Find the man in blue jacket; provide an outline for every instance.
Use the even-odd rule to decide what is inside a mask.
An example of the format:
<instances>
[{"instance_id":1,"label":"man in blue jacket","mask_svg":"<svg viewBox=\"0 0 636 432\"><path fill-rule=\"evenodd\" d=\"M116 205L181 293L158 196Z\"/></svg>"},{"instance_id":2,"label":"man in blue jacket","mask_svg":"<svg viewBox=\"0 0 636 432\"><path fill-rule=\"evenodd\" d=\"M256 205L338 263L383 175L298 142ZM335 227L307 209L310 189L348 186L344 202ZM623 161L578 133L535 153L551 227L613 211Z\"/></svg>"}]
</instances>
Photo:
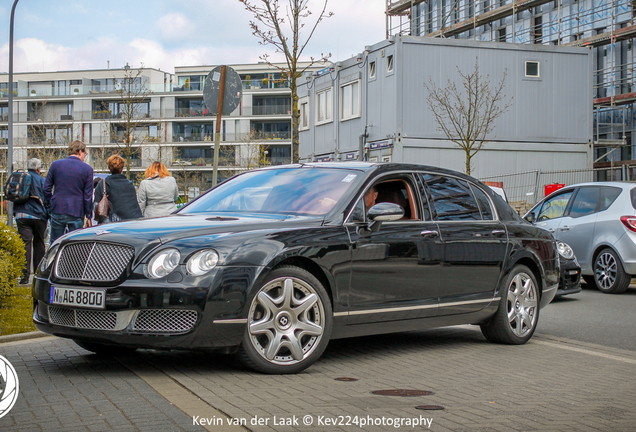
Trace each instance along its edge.
<instances>
[{"instance_id":1,"label":"man in blue jacket","mask_svg":"<svg viewBox=\"0 0 636 432\"><path fill-rule=\"evenodd\" d=\"M75 140L69 145L69 157L53 162L47 174L44 186L44 194L50 203L51 219L51 234L50 238L51 244L58 238L62 236L66 228L70 231L83 227L85 218L90 222L92 214L93 190L93 168L84 162L86 155L86 146L83 142Z\"/></svg>"},{"instance_id":2,"label":"man in blue jacket","mask_svg":"<svg viewBox=\"0 0 636 432\"><path fill-rule=\"evenodd\" d=\"M44 178L40 175L41 169L41 161L35 157L27 161L27 170L32 179L31 190L31 198L25 202L20 204L15 204L14 208L16 221L17 230L25 245L25 250L26 266L20 284L28 284L30 276L31 261L34 273L37 266L43 257L45 252L45 240L47 221L49 214L48 208L49 204L44 192Z\"/></svg>"}]
</instances>

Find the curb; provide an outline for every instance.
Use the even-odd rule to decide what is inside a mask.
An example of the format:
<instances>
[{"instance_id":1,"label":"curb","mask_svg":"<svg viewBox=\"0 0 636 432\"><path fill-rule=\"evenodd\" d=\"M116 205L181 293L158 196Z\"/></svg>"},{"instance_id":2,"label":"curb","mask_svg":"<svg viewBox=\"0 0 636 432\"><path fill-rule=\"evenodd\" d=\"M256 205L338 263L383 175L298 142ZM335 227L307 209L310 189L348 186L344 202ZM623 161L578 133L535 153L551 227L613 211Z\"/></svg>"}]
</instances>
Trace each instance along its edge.
<instances>
[{"instance_id":1,"label":"curb","mask_svg":"<svg viewBox=\"0 0 636 432\"><path fill-rule=\"evenodd\" d=\"M38 331L32 331L34 332L29 332L10 335L0 336L0 344L8 342L20 341L25 340L51 336L49 334Z\"/></svg>"}]
</instances>

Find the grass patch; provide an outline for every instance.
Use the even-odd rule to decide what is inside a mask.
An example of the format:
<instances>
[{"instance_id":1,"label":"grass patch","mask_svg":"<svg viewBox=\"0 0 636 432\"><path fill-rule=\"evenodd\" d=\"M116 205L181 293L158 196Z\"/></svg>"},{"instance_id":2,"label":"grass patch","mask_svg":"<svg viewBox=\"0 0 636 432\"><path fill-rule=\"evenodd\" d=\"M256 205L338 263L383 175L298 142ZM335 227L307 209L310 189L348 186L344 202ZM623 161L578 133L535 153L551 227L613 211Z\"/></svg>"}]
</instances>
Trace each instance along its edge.
<instances>
[{"instance_id":1,"label":"grass patch","mask_svg":"<svg viewBox=\"0 0 636 432\"><path fill-rule=\"evenodd\" d=\"M34 326L32 319L33 313L33 300L31 292L31 286L18 286L15 290L14 294L3 297L0 301L0 335L8 335L34 331L38 330Z\"/></svg>"}]
</instances>

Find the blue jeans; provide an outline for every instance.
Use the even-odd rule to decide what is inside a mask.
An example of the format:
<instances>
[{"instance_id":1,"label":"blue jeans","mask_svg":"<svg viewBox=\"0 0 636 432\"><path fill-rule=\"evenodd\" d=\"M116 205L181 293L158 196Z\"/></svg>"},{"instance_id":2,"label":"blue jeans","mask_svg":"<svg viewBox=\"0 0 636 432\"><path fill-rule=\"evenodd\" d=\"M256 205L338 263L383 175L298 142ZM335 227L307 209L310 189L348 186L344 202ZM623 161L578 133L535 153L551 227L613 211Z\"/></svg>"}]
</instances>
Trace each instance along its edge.
<instances>
[{"instance_id":1,"label":"blue jeans","mask_svg":"<svg viewBox=\"0 0 636 432\"><path fill-rule=\"evenodd\" d=\"M64 214L51 214L51 224L50 243L52 244L56 239L60 237L64 234L67 227L69 232L83 227L84 219Z\"/></svg>"}]
</instances>

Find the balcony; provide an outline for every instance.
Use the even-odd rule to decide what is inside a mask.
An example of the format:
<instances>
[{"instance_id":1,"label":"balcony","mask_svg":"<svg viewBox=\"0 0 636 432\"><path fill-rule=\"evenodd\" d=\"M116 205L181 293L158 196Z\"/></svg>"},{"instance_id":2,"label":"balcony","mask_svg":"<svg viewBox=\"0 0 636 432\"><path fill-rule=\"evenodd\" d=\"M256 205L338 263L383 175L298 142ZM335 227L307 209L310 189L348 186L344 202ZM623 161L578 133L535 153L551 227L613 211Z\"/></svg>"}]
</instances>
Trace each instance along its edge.
<instances>
[{"instance_id":1,"label":"balcony","mask_svg":"<svg viewBox=\"0 0 636 432\"><path fill-rule=\"evenodd\" d=\"M252 89L285 89L289 88L289 81L282 79L260 79L262 80L254 79L248 80L242 80L243 89L249 90Z\"/></svg>"},{"instance_id":2,"label":"balcony","mask_svg":"<svg viewBox=\"0 0 636 432\"><path fill-rule=\"evenodd\" d=\"M215 139L215 134L211 133L204 135L185 134L181 134L177 133L172 135L172 141L176 143L181 142L205 142L214 143ZM221 142L236 142L242 138L245 134L225 133L221 133Z\"/></svg>"},{"instance_id":3,"label":"balcony","mask_svg":"<svg viewBox=\"0 0 636 432\"><path fill-rule=\"evenodd\" d=\"M259 139L266 140L291 140L291 131L268 132L257 131L253 131L254 135Z\"/></svg>"}]
</instances>

